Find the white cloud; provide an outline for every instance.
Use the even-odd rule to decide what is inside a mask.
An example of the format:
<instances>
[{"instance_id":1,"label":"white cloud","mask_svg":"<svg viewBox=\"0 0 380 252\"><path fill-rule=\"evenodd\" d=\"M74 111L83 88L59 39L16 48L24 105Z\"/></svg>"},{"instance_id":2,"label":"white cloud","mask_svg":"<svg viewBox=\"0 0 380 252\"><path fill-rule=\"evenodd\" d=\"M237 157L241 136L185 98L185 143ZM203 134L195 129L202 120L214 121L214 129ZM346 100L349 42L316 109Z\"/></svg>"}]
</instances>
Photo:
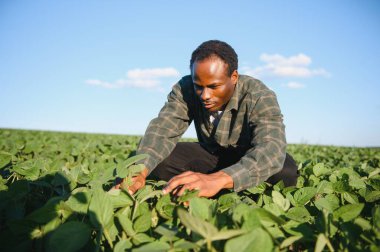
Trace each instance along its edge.
<instances>
[{"instance_id":1,"label":"white cloud","mask_svg":"<svg viewBox=\"0 0 380 252\"><path fill-rule=\"evenodd\" d=\"M293 56L288 57L290 58L285 58L285 57L279 54L274 54L272 55L263 53L260 57L261 60L270 64L272 63L278 65L309 65L311 62L311 58L301 53L297 55Z\"/></svg>"},{"instance_id":2,"label":"white cloud","mask_svg":"<svg viewBox=\"0 0 380 252\"><path fill-rule=\"evenodd\" d=\"M331 75L323 68L311 69L309 66L312 61L310 57L304 54L300 53L300 54L288 57L285 57L279 54L265 54L265 53L260 56L260 60L267 64L254 68L246 67L244 73L256 77L281 77L279 78L289 77L304 78L316 76L320 76L327 77Z\"/></svg>"},{"instance_id":3,"label":"white cloud","mask_svg":"<svg viewBox=\"0 0 380 252\"><path fill-rule=\"evenodd\" d=\"M140 68L129 70L126 74L126 78L117 80L114 82L108 82L100 80L94 79L89 79L84 82L89 85L99 86L105 88L113 89L115 88L132 87L141 88L158 91L163 91L163 88L161 86L161 79L171 77L177 77L181 74L174 68L168 67L170 68L160 68L138 69Z\"/></svg>"},{"instance_id":4,"label":"white cloud","mask_svg":"<svg viewBox=\"0 0 380 252\"><path fill-rule=\"evenodd\" d=\"M113 89L114 88L120 88L126 86L126 80L122 79L120 79L112 83L95 79L90 79L85 81L87 85L99 86L105 88Z\"/></svg>"},{"instance_id":5,"label":"white cloud","mask_svg":"<svg viewBox=\"0 0 380 252\"><path fill-rule=\"evenodd\" d=\"M297 82L289 82L289 83L282 85L284 86L291 89L298 89L305 88L305 85L301 83Z\"/></svg>"},{"instance_id":6,"label":"white cloud","mask_svg":"<svg viewBox=\"0 0 380 252\"><path fill-rule=\"evenodd\" d=\"M133 79L148 79L166 77L175 77L179 76L179 73L176 69L172 68L156 68L146 69L142 69L136 68L138 69L134 69L127 72L127 77Z\"/></svg>"}]
</instances>

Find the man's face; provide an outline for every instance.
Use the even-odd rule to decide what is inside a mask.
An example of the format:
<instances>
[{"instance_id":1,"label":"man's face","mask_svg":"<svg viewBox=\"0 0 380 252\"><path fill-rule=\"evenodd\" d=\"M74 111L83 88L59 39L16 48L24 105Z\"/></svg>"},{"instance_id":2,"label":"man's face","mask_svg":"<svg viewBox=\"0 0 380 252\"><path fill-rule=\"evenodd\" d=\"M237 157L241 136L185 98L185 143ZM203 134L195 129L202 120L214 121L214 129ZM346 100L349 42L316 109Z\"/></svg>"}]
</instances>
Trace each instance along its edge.
<instances>
[{"instance_id":1,"label":"man's face","mask_svg":"<svg viewBox=\"0 0 380 252\"><path fill-rule=\"evenodd\" d=\"M230 99L233 95L234 89L238 79L238 74L236 70L230 75L232 76L228 76L227 64L217 57L213 57L203 60L194 62L191 73L195 91L201 101L203 105L209 112L213 112L223 110Z\"/></svg>"}]
</instances>

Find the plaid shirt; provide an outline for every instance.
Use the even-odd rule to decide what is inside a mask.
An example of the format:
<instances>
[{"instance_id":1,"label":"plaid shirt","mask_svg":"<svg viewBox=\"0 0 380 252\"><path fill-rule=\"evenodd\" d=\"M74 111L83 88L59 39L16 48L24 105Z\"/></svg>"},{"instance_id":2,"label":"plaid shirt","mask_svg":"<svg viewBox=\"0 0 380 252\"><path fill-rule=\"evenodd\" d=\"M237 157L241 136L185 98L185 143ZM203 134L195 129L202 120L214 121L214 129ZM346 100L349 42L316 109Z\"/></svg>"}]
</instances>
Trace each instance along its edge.
<instances>
[{"instance_id":1,"label":"plaid shirt","mask_svg":"<svg viewBox=\"0 0 380 252\"><path fill-rule=\"evenodd\" d=\"M244 151L244 155L240 161L222 170L233 178L235 191L240 191L259 184L281 170L285 160L286 150L285 127L275 93L266 87L261 81L245 75L240 75L232 97L226 106L222 116L216 128L209 120L210 114L201 104L199 98L195 93L191 76L185 76L175 85L168 96L168 100L157 117L151 121L138 147L137 154L147 153L149 157L142 161L150 172L171 153L180 138L193 120L194 122L198 139L201 145L211 153L215 153L222 149L227 149Z\"/></svg>"}]
</instances>

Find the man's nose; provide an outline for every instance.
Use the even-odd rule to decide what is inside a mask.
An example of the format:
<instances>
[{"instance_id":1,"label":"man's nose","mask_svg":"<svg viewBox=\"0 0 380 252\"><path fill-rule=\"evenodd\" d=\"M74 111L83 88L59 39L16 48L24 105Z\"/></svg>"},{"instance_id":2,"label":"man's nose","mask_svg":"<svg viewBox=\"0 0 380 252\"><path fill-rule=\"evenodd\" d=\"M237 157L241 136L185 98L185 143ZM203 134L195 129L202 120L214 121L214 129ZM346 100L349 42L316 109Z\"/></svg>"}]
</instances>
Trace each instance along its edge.
<instances>
[{"instance_id":1,"label":"man's nose","mask_svg":"<svg viewBox=\"0 0 380 252\"><path fill-rule=\"evenodd\" d=\"M208 100L208 98L209 100L211 96L210 91L208 88L204 88L202 91L201 95L201 99L204 101Z\"/></svg>"}]
</instances>

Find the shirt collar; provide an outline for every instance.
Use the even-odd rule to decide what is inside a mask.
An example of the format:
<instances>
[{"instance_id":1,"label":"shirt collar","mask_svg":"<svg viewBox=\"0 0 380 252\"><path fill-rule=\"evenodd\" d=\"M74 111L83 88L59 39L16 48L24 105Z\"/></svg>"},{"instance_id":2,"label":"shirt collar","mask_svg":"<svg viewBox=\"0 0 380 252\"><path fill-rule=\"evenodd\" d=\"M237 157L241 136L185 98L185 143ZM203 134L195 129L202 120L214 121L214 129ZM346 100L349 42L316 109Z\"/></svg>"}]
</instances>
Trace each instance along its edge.
<instances>
[{"instance_id":1,"label":"shirt collar","mask_svg":"<svg viewBox=\"0 0 380 252\"><path fill-rule=\"evenodd\" d=\"M234 92L232 96L226 106L225 111L238 110L239 95L239 91L240 87L239 78L238 81L236 85L235 86Z\"/></svg>"}]
</instances>

